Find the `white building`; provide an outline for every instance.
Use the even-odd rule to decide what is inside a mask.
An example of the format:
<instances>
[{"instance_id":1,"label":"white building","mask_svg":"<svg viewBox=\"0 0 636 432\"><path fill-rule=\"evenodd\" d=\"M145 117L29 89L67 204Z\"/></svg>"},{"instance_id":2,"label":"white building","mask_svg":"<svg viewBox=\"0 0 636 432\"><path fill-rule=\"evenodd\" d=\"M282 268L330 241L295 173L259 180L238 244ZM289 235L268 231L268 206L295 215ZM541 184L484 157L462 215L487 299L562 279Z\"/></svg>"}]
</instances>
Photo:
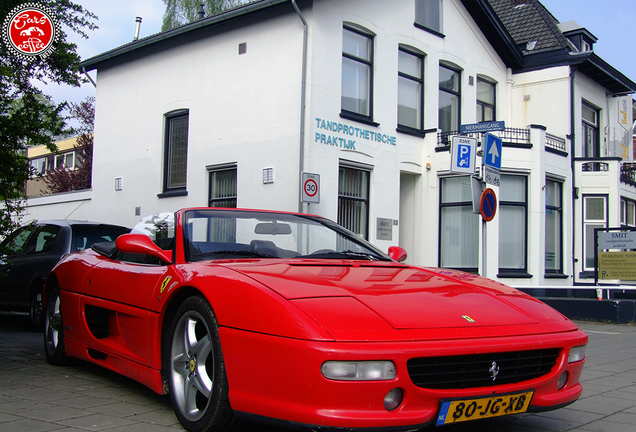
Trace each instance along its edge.
<instances>
[{"instance_id":1,"label":"white building","mask_svg":"<svg viewBox=\"0 0 636 432\"><path fill-rule=\"evenodd\" d=\"M82 62L87 73L97 74L96 111L92 192L83 192L73 216L133 226L141 215L191 206L231 206L311 212L333 218L385 250L396 243L408 249L410 263L468 270L516 286L568 285L594 282L590 260L590 234L595 227L635 226L636 182L624 164L632 159L632 95L636 85L593 53L594 35L570 22L560 25L538 1L482 0L263 0L128 44ZM501 160L501 187L492 186L500 202L494 219L486 223L473 211L470 176L451 174L450 136L458 133L460 126L490 120L505 122ZM73 203L67 195L61 207L39 204L50 197L28 200L31 218L65 217ZM319 202L301 204L303 172L319 175Z\"/></svg>"}]
</instances>

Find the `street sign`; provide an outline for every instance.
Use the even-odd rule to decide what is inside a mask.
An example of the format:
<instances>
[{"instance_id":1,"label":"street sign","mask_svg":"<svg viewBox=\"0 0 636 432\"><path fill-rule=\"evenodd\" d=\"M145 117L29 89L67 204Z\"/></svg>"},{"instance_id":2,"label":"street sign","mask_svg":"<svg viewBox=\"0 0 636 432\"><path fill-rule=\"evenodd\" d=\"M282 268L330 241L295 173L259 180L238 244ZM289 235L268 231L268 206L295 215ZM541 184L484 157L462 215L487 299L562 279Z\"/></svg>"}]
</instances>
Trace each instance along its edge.
<instances>
[{"instance_id":1,"label":"street sign","mask_svg":"<svg viewBox=\"0 0 636 432\"><path fill-rule=\"evenodd\" d=\"M486 188L483 192L481 196L480 205L481 214L484 221L488 222L492 220L496 214L497 206L497 199L495 193L491 188Z\"/></svg>"},{"instance_id":2,"label":"street sign","mask_svg":"<svg viewBox=\"0 0 636 432\"><path fill-rule=\"evenodd\" d=\"M482 122L474 124L470 124L460 125L460 134L483 133L493 131L501 131L505 130L505 121L491 121L489 122Z\"/></svg>"},{"instance_id":3,"label":"street sign","mask_svg":"<svg viewBox=\"0 0 636 432\"><path fill-rule=\"evenodd\" d=\"M451 164L450 171L454 173L474 174L475 166L477 143L477 138L458 136L453 136L451 147Z\"/></svg>"},{"instance_id":4,"label":"street sign","mask_svg":"<svg viewBox=\"0 0 636 432\"><path fill-rule=\"evenodd\" d=\"M315 174L303 172L301 178L302 178L301 183L301 202L314 203L320 203L320 174Z\"/></svg>"},{"instance_id":5,"label":"street sign","mask_svg":"<svg viewBox=\"0 0 636 432\"><path fill-rule=\"evenodd\" d=\"M484 141L485 142L484 149L483 161L484 165L489 166L498 170L501 170L502 140L503 139L490 134L486 134Z\"/></svg>"},{"instance_id":6,"label":"street sign","mask_svg":"<svg viewBox=\"0 0 636 432\"><path fill-rule=\"evenodd\" d=\"M485 183L493 186L500 187L500 170L490 167L492 166L484 165L483 179Z\"/></svg>"}]
</instances>

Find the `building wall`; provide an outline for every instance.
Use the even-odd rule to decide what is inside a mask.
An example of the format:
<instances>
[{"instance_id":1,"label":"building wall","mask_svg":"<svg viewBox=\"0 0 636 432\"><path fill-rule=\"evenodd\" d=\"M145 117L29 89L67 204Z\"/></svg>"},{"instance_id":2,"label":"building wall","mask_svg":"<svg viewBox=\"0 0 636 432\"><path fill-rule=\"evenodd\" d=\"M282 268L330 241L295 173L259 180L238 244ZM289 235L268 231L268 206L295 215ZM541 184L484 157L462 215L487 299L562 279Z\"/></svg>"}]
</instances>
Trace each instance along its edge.
<instances>
[{"instance_id":1,"label":"building wall","mask_svg":"<svg viewBox=\"0 0 636 432\"><path fill-rule=\"evenodd\" d=\"M190 35L191 42L177 41L169 48L126 57L98 70L92 196L78 210L91 219L131 226L144 214L208 204L209 169L226 164L237 165L237 206L295 211L299 210L300 170L320 175L320 202L301 205L302 210L337 220L339 169L344 163L370 170L369 240L384 250L397 243L409 251L408 263L430 266L439 266L440 242L440 182L450 174L451 155L438 144L439 64L451 64L461 70L461 124L476 123L477 77L485 77L496 83L496 120L504 120L508 128L530 128L530 142L525 147L505 146L502 155L502 174L523 175L527 180L526 275L499 277L499 264L501 219L499 212L490 223L479 222L479 273L515 286L542 285L570 285L578 278L582 247L581 200L573 200L574 188L586 194L599 187L611 195L609 217L621 206L617 176L572 180L572 157L582 155L583 141L575 137L575 155L571 155L570 67L560 67L514 75L499 58L459 0L444 1L443 38L414 26L413 1L335 0L307 2L301 11L308 23L308 63L303 141L301 132L303 26L290 5L288 12L267 12L237 28L232 24ZM341 83L343 24L347 23L373 34L373 121L376 126L341 118ZM424 129L429 130L423 138L397 131L398 47L407 46L424 54ZM181 109L189 109L187 195L162 198L164 170L165 114ZM562 183L563 278L545 277L546 177ZM574 133L580 136L582 98L609 112L601 127L611 125L610 98L602 87L578 73L575 78ZM564 153L545 151L546 132L566 140ZM390 240L378 239L379 219L392 221ZM263 168L273 168L274 183L262 183ZM241 42L247 45L246 54L238 54ZM115 179L121 179L121 190L115 190ZM44 207L32 208L33 214L45 211Z\"/></svg>"},{"instance_id":2,"label":"building wall","mask_svg":"<svg viewBox=\"0 0 636 432\"><path fill-rule=\"evenodd\" d=\"M188 206L206 206L208 201L208 182L206 166L241 161L238 165L238 206L296 210L298 195L298 145L302 28L295 13L256 22L251 26L210 35L167 51L149 55L98 72L95 135L94 195L98 212L102 217L119 218L121 223L135 223L135 207L141 207L142 214L174 210ZM163 191L164 129L165 114L178 109L189 109L187 196L168 198L157 198ZM270 185L262 184L262 167L274 167L275 183ZM238 55L238 44L247 42L247 54ZM115 192L115 180L122 177L123 189Z\"/></svg>"}]
</instances>

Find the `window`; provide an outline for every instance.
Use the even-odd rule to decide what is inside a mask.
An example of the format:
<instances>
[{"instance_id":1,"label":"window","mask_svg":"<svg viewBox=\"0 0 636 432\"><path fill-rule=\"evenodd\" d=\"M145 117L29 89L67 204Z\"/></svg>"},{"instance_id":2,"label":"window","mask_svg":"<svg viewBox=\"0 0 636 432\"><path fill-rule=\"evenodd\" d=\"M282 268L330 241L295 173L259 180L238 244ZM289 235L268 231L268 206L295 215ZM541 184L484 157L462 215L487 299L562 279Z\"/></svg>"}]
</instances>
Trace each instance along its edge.
<instances>
[{"instance_id":1,"label":"window","mask_svg":"<svg viewBox=\"0 0 636 432\"><path fill-rule=\"evenodd\" d=\"M57 155L52 155L36 158L30 160L31 167L33 168L32 175L43 175L55 169L60 169L64 168L68 169L72 169L76 168L75 159L75 150Z\"/></svg>"},{"instance_id":2,"label":"window","mask_svg":"<svg viewBox=\"0 0 636 432\"><path fill-rule=\"evenodd\" d=\"M415 25L420 28L427 30L432 31L441 35L442 31L442 17L443 5L442 0L415 0Z\"/></svg>"},{"instance_id":3,"label":"window","mask_svg":"<svg viewBox=\"0 0 636 432\"><path fill-rule=\"evenodd\" d=\"M584 228L583 226L584 241L583 245L584 249L584 271L594 271L595 267L595 239L594 230L607 227L607 196L584 196L583 199L583 220Z\"/></svg>"},{"instance_id":4,"label":"window","mask_svg":"<svg viewBox=\"0 0 636 432\"><path fill-rule=\"evenodd\" d=\"M343 31L342 76L342 86L341 107L343 116L355 120L372 121L373 54L373 37L360 31L345 27Z\"/></svg>"},{"instance_id":5,"label":"window","mask_svg":"<svg viewBox=\"0 0 636 432\"><path fill-rule=\"evenodd\" d=\"M166 115L165 129L165 149L164 172L164 193L159 196L182 195L187 194L186 190L187 168L188 134L189 112L186 110L181 110Z\"/></svg>"},{"instance_id":6,"label":"window","mask_svg":"<svg viewBox=\"0 0 636 432\"><path fill-rule=\"evenodd\" d=\"M509 276L517 276L527 273L527 177L517 175L501 175L499 215L499 274L513 273Z\"/></svg>"},{"instance_id":7,"label":"window","mask_svg":"<svg viewBox=\"0 0 636 432\"><path fill-rule=\"evenodd\" d=\"M44 174L46 167L46 159L44 158L38 158L34 159L31 159L30 163L32 168L32 175L40 175Z\"/></svg>"},{"instance_id":8,"label":"window","mask_svg":"<svg viewBox=\"0 0 636 432\"><path fill-rule=\"evenodd\" d=\"M598 111L587 103L583 103L582 108L582 134L584 145L584 157L593 158L600 157L600 148L599 115Z\"/></svg>"},{"instance_id":9,"label":"window","mask_svg":"<svg viewBox=\"0 0 636 432\"><path fill-rule=\"evenodd\" d=\"M74 167L75 152L70 152L70 153L66 153L62 156L64 156L64 166L69 169L73 169Z\"/></svg>"},{"instance_id":10,"label":"window","mask_svg":"<svg viewBox=\"0 0 636 432\"><path fill-rule=\"evenodd\" d=\"M625 199L621 199L621 216L620 218L621 228L632 228L636 227L636 202L629 200Z\"/></svg>"},{"instance_id":11,"label":"window","mask_svg":"<svg viewBox=\"0 0 636 432\"><path fill-rule=\"evenodd\" d=\"M369 211L369 195L370 171L356 167L340 166L339 173L338 196L338 223L363 238L368 239Z\"/></svg>"},{"instance_id":12,"label":"window","mask_svg":"<svg viewBox=\"0 0 636 432\"><path fill-rule=\"evenodd\" d=\"M461 89L460 82L461 72L442 65L440 65L439 70L439 128L442 132L459 131L460 127L460 111Z\"/></svg>"},{"instance_id":13,"label":"window","mask_svg":"<svg viewBox=\"0 0 636 432\"><path fill-rule=\"evenodd\" d=\"M440 230L439 267L452 268L477 273L479 264L479 216L473 213L471 183L470 176L463 176L459 177L450 177L441 179L440 196Z\"/></svg>"},{"instance_id":14,"label":"window","mask_svg":"<svg viewBox=\"0 0 636 432\"><path fill-rule=\"evenodd\" d=\"M496 113L495 108L495 84L479 77L477 79L477 110L476 114L478 122L494 121Z\"/></svg>"},{"instance_id":15,"label":"window","mask_svg":"<svg viewBox=\"0 0 636 432\"><path fill-rule=\"evenodd\" d=\"M424 129L423 125L424 77L424 59L422 55L400 48L398 55L398 130L418 132L421 133Z\"/></svg>"},{"instance_id":16,"label":"window","mask_svg":"<svg viewBox=\"0 0 636 432\"><path fill-rule=\"evenodd\" d=\"M563 242L562 233L562 183L558 181L547 179L545 189L545 203L546 207L545 214L545 270L546 274L563 274L562 246Z\"/></svg>"},{"instance_id":17,"label":"window","mask_svg":"<svg viewBox=\"0 0 636 432\"><path fill-rule=\"evenodd\" d=\"M210 169L209 178L209 207L237 208L237 167L233 167L211 170Z\"/></svg>"}]
</instances>

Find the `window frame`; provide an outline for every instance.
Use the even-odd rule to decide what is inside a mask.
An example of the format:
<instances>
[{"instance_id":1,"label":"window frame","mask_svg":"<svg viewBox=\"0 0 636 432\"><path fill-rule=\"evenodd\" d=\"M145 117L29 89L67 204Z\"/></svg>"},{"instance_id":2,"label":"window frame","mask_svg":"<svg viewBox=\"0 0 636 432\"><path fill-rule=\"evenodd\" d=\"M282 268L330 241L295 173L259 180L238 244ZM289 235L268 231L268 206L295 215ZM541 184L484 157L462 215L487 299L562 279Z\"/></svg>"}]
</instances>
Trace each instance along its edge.
<instances>
[{"instance_id":1,"label":"window frame","mask_svg":"<svg viewBox=\"0 0 636 432\"><path fill-rule=\"evenodd\" d=\"M583 152L584 157L589 158L597 158L601 157L601 143L600 126L601 110L597 107L583 99L581 106L581 125ZM591 121L585 118L583 112L586 108L594 112L595 121ZM590 133L593 141L591 144L589 141Z\"/></svg>"},{"instance_id":2,"label":"window frame","mask_svg":"<svg viewBox=\"0 0 636 432\"><path fill-rule=\"evenodd\" d=\"M414 49L401 45L398 49L398 100L397 123L397 131L421 137L425 136L426 132L424 122L425 92L425 54ZM400 110L399 99L402 79L417 83L420 87L418 96L419 100L419 103L417 115L419 124L419 127L414 127L403 124L400 123ZM420 77L414 76L400 70L399 63L399 59L400 53L412 56L416 58L418 62Z\"/></svg>"},{"instance_id":3,"label":"window frame","mask_svg":"<svg viewBox=\"0 0 636 432\"><path fill-rule=\"evenodd\" d=\"M477 116L477 121L480 122L496 121L497 116L496 113L497 82L491 80L484 77L477 76L477 90L476 94ZM492 86L493 103L491 105L489 102L483 101L479 99L479 83L485 83ZM485 120L484 111L489 107L492 111L492 119ZM481 120L478 120L480 112L481 112Z\"/></svg>"},{"instance_id":4,"label":"window frame","mask_svg":"<svg viewBox=\"0 0 636 432\"><path fill-rule=\"evenodd\" d=\"M164 148L163 163L164 167L163 172L163 192L157 195L159 198L163 198L175 196L184 196L188 194L187 189L187 165L189 141L189 109L180 109L164 114ZM171 138L172 122L185 118L187 119L187 126L185 148L186 154L184 186L171 186L169 180L171 173L171 158L172 142Z\"/></svg>"},{"instance_id":5,"label":"window frame","mask_svg":"<svg viewBox=\"0 0 636 432\"><path fill-rule=\"evenodd\" d=\"M457 75L457 86L458 90L451 90L441 87L441 73L438 75L438 129L443 133L447 133L455 131L459 131L461 123L462 103L462 99L461 95L462 91L462 70L455 66L445 63L440 62L438 69L440 73L442 68L451 71ZM443 129L441 123L441 100L442 92L457 97L458 102L457 105L457 112L456 114L457 118L455 126L454 124L455 129L451 128L447 130Z\"/></svg>"},{"instance_id":6,"label":"window frame","mask_svg":"<svg viewBox=\"0 0 636 432\"><path fill-rule=\"evenodd\" d=\"M338 201L337 205L338 213L337 223L358 235L361 235L365 240L369 239L370 212L371 178L373 167L367 165L344 161L340 161L338 172ZM363 189L366 190L366 196L342 195L341 175L340 174L341 170L355 171L359 173L365 173L366 177ZM362 217L364 218L364 232L358 234L349 223L343 219L343 211L345 207L342 203L362 203L365 207Z\"/></svg>"},{"instance_id":7,"label":"window frame","mask_svg":"<svg viewBox=\"0 0 636 432\"><path fill-rule=\"evenodd\" d=\"M431 33L442 38L446 36L443 33L444 13L443 15L444 4L443 0L415 0L414 11L414 26L420 29ZM426 14L427 10L436 5L438 10L437 23L426 22L420 19L420 15Z\"/></svg>"},{"instance_id":8,"label":"window frame","mask_svg":"<svg viewBox=\"0 0 636 432\"><path fill-rule=\"evenodd\" d=\"M545 277L556 277L564 275L564 269L563 265L564 261L563 256L564 251L563 244L564 235L563 228L563 196L564 184L563 180L548 177L546 180L545 194L546 192L545 203L545 235L544 242L545 242L544 273ZM554 240L555 250L555 254L558 254L558 258L555 257L555 268L548 268L547 262L548 258L548 250L547 246L548 236L548 216L549 212L554 212L555 216L555 226L559 231L558 239ZM555 198L552 203L549 203L547 195L551 188L549 187L548 182L554 184L554 194Z\"/></svg>"},{"instance_id":9,"label":"window frame","mask_svg":"<svg viewBox=\"0 0 636 432\"><path fill-rule=\"evenodd\" d=\"M219 166L207 167L209 175L208 194L208 207L220 207L214 204L229 201L234 201L234 206L225 205L219 206L226 208L237 208L237 202L238 170L236 164L229 164ZM234 181L233 188L234 195L230 195L221 197L215 197L217 186L216 180L219 173L227 173L229 172L234 172L233 183Z\"/></svg>"},{"instance_id":10,"label":"window frame","mask_svg":"<svg viewBox=\"0 0 636 432\"><path fill-rule=\"evenodd\" d=\"M479 215L475 214L473 208L472 196L467 199L454 201L444 202L444 195L445 181L453 179L462 181L466 179L470 182L470 176L448 176L439 178L439 213L438 236L438 267L442 268L446 268L468 272L468 273L479 274L479 238L480 234L479 225ZM476 266L472 267L450 266L445 266L443 261L444 253L444 247L443 240L445 239L444 230L445 224L443 221L444 209L453 207L457 208L461 208L463 213L471 215L477 223L473 241L476 245L476 250L471 252L476 255ZM462 250L469 250L465 245L461 245ZM459 239L462 240L461 234ZM452 246L449 243L448 247Z\"/></svg>"},{"instance_id":11,"label":"window frame","mask_svg":"<svg viewBox=\"0 0 636 432\"><path fill-rule=\"evenodd\" d=\"M620 224L621 228L627 229L631 229L636 227L636 201L622 197L621 198L621 207Z\"/></svg>"},{"instance_id":12,"label":"window frame","mask_svg":"<svg viewBox=\"0 0 636 432\"><path fill-rule=\"evenodd\" d=\"M499 209L499 231L500 229L498 250L499 254L498 273L497 277L504 278L529 278L533 277L528 272L528 214L528 175L501 173L501 179ZM503 236L501 234L501 227L506 225L503 215L504 208L522 208L524 215L524 227L522 235L523 241L523 268L513 268L501 267L501 262L502 248L501 241ZM503 186L505 177L523 178L524 182L524 197L523 201L514 201L501 199L501 189Z\"/></svg>"},{"instance_id":13,"label":"window frame","mask_svg":"<svg viewBox=\"0 0 636 432\"><path fill-rule=\"evenodd\" d=\"M594 236L594 230L599 228L604 229L609 227L609 196L606 194L584 194L582 197L582 267L582 276L585 277L593 278L595 273L594 254L595 254L596 242ZM588 219L586 203L588 199L598 199L602 198L604 201L603 209L604 213L604 219ZM588 249L590 245L593 255L591 258L592 266L588 266ZM589 237L590 233L592 236L591 240ZM591 230L591 232L588 231L588 226Z\"/></svg>"},{"instance_id":14,"label":"window frame","mask_svg":"<svg viewBox=\"0 0 636 432\"><path fill-rule=\"evenodd\" d=\"M356 26L344 23L343 28L343 41L341 67L341 108L340 117L370 125L377 126L380 124L373 121L374 109L374 50L375 35L372 33ZM364 65L368 72L368 81L366 90L368 101L368 114L352 111L344 108L343 100L344 96L345 60L347 60ZM349 53L345 53L345 33L347 31L358 35L367 38L369 50L369 60Z\"/></svg>"}]
</instances>

